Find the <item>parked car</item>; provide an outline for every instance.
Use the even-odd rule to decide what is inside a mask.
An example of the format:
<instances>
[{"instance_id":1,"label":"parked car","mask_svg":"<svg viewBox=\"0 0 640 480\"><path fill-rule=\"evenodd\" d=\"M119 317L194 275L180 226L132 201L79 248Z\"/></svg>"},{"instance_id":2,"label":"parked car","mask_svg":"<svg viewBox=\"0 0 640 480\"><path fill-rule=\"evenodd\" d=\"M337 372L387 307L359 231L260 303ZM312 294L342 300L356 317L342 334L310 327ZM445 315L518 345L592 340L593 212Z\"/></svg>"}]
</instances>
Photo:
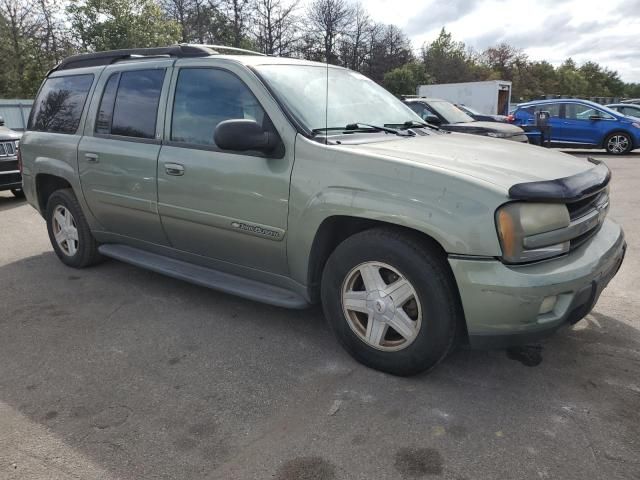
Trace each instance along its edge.
<instances>
[{"instance_id":1,"label":"parked car","mask_svg":"<svg viewBox=\"0 0 640 480\"><path fill-rule=\"evenodd\" d=\"M22 185L22 181L18 165L17 153L19 140L22 135L6 127L3 117L0 117L0 191L10 190L15 197L23 197Z\"/></svg>"},{"instance_id":2,"label":"parked car","mask_svg":"<svg viewBox=\"0 0 640 480\"><path fill-rule=\"evenodd\" d=\"M618 104L614 104L606 105L607 107L616 111L623 115L638 118L640 118L640 104L620 103Z\"/></svg>"},{"instance_id":3,"label":"parked car","mask_svg":"<svg viewBox=\"0 0 640 480\"><path fill-rule=\"evenodd\" d=\"M587 100L565 99L536 101L520 104L514 115L514 123L523 126L535 125L535 113L539 111L548 111L550 115L548 123L550 127L550 146L569 148L585 148L604 149L611 154L625 154L640 146L640 124L637 119L630 118L612 109Z\"/></svg>"},{"instance_id":4,"label":"parked car","mask_svg":"<svg viewBox=\"0 0 640 480\"><path fill-rule=\"evenodd\" d=\"M84 54L66 59L48 74L40 89L20 149L26 198L44 217L54 251L64 264L78 269L97 263L106 256L229 293L283 307L298 308L321 302L330 327L347 351L364 364L393 374L410 375L436 366L460 337L474 347L495 347L533 342L587 315L623 260L626 246L622 228L608 218L610 170L603 164L516 142L447 132L432 127L379 85L354 71L313 62L259 55L222 55L223 47L181 46ZM317 95L328 87L330 95Z\"/></svg>"},{"instance_id":5,"label":"parked car","mask_svg":"<svg viewBox=\"0 0 640 480\"><path fill-rule=\"evenodd\" d=\"M454 105L460 109L476 121L495 122L500 122L504 123L508 122L508 117L504 115L497 115L483 114L477 111L472 108L462 104L456 104Z\"/></svg>"},{"instance_id":6,"label":"parked car","mask_svg":"<svg viewBox=\"0 0 640 480\"><path fill-rule=\"evenodd\" d=\"M476 121L466 113L451 103L445 100L420 97L407 98L403 101L424 121L431 124L436 125L444 130L506 139L524 143L528 142L528 138L525 133L521 128L507 123L503 123L482 121Z\"/></svg>"}]
</instances>

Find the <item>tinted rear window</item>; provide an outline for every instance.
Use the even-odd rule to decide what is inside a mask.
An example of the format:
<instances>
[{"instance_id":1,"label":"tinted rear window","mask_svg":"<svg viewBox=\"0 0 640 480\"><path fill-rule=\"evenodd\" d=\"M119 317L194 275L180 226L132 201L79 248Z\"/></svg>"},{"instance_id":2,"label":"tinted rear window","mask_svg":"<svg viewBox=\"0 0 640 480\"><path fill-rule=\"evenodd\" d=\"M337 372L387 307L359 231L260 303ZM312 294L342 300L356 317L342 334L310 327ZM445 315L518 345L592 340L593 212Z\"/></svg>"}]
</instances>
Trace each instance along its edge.
<instances>
[{"instance_id":1,"label":"tinted rear window","mask_svg":"<svg viewBox=\"0 0 640 480\"><path fill-rule=\"evenodd\" d=\"M94 78L93 74L48 78L43 85L34 105L30 119L28 129L38 131L72 134L77 132L86 99Z\"/></svg>"},{"instance_id":2,"label":"tinted rear window","mask_svg":"<svg viewBox=\"0 0 640 480\"><path fill-rule=\"evenodd\" d=\"M152 70L126 71L112 75L106 85L99 111L96 127L98 133L151 139L155 137L156 121L160 97L165 73L165 69L154 69ZM117 83L117 91L113 102L113 93Z\"/></svg>"}]
</instances>

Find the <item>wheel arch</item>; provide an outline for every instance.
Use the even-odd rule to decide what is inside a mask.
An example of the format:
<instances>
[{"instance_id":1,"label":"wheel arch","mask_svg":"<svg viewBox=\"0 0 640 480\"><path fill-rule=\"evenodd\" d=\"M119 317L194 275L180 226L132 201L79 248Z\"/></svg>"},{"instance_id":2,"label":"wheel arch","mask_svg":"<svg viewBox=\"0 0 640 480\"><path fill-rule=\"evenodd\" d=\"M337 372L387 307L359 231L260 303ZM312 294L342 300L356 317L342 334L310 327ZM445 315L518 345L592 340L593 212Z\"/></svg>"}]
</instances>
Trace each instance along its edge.
<instances>
[{"instance_id":1,"label":"wheel arch","mask_svg":"<svg viewBox=\"0 0 640 480\"><path fill-rule=\"evenodd\" d=\"M48 200L55 191L63 189L73 189L71 183L63 177L54 174L46 173L38 173L35 178L36 193L39 212L43 215L46 210Z\"/></svg>"},{"instance_id":2,"label":"wheel arch","mask_svg":"<svg viewBox=\"0 0 640 480\"><path fill-rule=\"evenodd\" d=\"M604 134L600 146L606 150L607 139L612 135L621 133L626 135L630 138L632 145L632 149L636 149L639 145L631 131L616 126L616 128L614 128Z\"/></svg>"},{"instance_id":3,"label":"wheel arch","mask_svg":"<svg viewBox=\"0 0 640 480\"><path fill-rule=\"evenodd\" d=\"M433 247L445 257L447 253L443 245L432 236L425 232L395 223L383 220L345 215L335 215L325 218L319 226L313 240L309 257L307 271L307 283L310 298L312 303L316 303L319 299L322 273L329 257L339 244L356 233L375 228L386 228L402 232L414 238L421 243Z\"/></svg>"}]
</instances>

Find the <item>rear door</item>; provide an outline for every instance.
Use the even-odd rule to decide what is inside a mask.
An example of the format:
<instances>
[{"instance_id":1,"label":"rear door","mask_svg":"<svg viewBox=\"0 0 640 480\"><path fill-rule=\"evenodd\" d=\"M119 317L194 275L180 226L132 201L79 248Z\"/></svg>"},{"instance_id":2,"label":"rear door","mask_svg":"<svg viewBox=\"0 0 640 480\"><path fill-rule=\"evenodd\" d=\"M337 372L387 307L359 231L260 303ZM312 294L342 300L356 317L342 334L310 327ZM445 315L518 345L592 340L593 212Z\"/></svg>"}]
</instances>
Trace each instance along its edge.
<instances>
[{"instance_id":1,"label":"rear door","mask_svg":"<svg viewBox=\"0 0 640 480\"><path fill-rule=\"evenodd\" d=\"M162 133L162 119L164 114L172 61L161 61L150 64L144 62L108 67L102 74L94 96L85 128L85 134L79 145L78 160L81 185L89 208L105 232L166 246L167 240L162 228L157 208L157 161L160 150Z\"/></svg>"},{"instance_id":2,"label":"rear door","mask_svg":"<svg viewBox=\"0 0 640 480\"><path fill-rule=\"evenodd\" d=\"M289 203L289 188L294 156L295 132L262 84L242 66L226 62L217 67L209 60L204 67L201 60L179 60L176 65L172 81L172 93L166 120L167 129L158 164L158 179L159 209L164 228L172 246L183 251L224 262L274 273L285 273L287 269L285 241ZM269 156L256 152L234 152L222 150L214 142L214 130L220 122L232 119L253 119L265 128L275 128L283 142L283 149L276 155Z\"/></svg>"}]
</instances>

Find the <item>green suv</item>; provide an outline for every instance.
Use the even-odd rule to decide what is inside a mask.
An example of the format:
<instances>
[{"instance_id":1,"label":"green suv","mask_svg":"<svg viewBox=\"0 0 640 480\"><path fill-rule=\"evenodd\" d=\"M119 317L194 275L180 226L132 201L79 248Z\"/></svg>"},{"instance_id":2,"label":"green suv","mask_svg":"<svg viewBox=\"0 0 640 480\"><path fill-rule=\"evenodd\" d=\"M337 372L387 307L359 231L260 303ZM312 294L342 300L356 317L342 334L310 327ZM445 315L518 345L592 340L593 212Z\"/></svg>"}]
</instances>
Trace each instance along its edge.
<instances>
[{"instance_id":1,"label":"green suv","mask_svg":"<svg viewBox=\"0 0 640 480\"><path fill-rule=\"evenodd\" d=\"M210 46L180 45L172 47L105 52L68 57L49 73L39 91L20 149L24 191L28 200L45 218L53 248L62 262L76 269L93 265L106 256L229 293L283 307L298 308L321 302L330 327L350 354L368 366L401 376L428 370L444 358L458 340L474 347L498 347L532 342L586 316L620 266L626 248L622 229L608 218L610 172L606 165L519 143L444 131L424 123L411 109L375 83L350 70L301 60L269 57Z\"/></svg>"}]
</instances>

